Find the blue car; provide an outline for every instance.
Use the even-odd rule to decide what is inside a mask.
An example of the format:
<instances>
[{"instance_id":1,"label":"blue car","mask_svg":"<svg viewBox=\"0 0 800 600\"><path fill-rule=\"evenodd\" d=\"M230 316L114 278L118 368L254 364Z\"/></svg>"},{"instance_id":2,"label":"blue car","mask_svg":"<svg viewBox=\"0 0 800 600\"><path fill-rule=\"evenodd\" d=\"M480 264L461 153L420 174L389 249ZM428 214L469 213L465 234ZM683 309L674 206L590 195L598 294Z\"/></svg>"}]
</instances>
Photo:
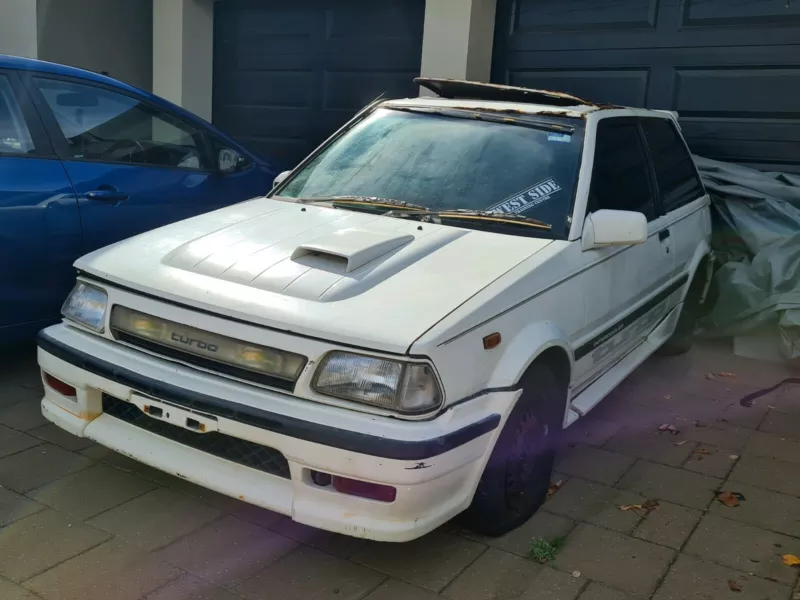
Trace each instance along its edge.
<instances>
[{"instance_id":1,"label":"blue car","mask_svg":"<svg viewBox=\"0 0 800 600\"><path fill-rule=\"evenodd\" d=\"M110 78L86 71L45 62L0 55L0 345L22 340L59 318L60 305L74 283L73 263L80 255L153 228L267 193L276 175L270 165L200 118L163 99Z\"/></svg>"}]
</instances>

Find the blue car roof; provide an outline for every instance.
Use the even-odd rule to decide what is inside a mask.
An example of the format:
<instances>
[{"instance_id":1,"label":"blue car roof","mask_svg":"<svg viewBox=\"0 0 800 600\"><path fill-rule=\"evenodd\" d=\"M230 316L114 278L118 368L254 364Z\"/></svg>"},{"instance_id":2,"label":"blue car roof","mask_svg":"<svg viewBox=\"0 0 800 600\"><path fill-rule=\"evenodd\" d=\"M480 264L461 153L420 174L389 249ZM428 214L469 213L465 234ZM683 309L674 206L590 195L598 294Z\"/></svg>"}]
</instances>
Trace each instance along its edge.
<instances>
[{"instance_id":1,"label":"blue car roof","mask_svg":"<svg viewBox=\"0 0 800 600\"><path fill-rule=\"evenodd\" d=\"M82 69L40 60L8 55L0 54L0 68L5 68L21 70L30 70L74 77L123 88L133 92L150 94L144 90L139 89L124 83L111 77L103 75L90 71Z\"/></svg>"},{"instance_id":2,"label":"blue car roof","mask_svg":"<svg viewBox=\"0 0 800 600\"><path fill-rule=\"evenodd\" d=\"M241 151L252 157L261 164L268 165L267 161L254 152L247 150L239 143L213 125L202 118L171 102L150 92L125 83L114 78L83 69L45 61L9 55L0 54L0 69L14 69L24 71L35 71L73 77L107 85L143 96L163 106L167 107L191 121L198 123L219 135Z\"/></svg>"}]
</instances>

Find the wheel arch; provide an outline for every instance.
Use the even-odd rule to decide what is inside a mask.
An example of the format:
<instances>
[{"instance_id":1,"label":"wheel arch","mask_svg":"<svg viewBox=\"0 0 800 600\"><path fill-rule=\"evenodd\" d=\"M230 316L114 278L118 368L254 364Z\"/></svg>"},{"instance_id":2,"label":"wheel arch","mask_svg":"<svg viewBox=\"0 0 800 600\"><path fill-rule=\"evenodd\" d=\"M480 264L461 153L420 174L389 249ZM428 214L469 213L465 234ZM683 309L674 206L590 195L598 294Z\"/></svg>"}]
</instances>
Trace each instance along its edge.
<instances>
[{"instance_id":1,"label":"wheel arch","mask_svg":"<svg viewBox=\"0 0 800 600\"><path fill-rule=\"evenodd\" d=\"M566 334L552 322L539 322L530 324L519 330L505 350L490 378L490 387L505 387L518 386L534 362L541 360L551 361L559 376L563 376L566 385L570 385L574 362L574 355Z\"/></svg>"}]
</instances>

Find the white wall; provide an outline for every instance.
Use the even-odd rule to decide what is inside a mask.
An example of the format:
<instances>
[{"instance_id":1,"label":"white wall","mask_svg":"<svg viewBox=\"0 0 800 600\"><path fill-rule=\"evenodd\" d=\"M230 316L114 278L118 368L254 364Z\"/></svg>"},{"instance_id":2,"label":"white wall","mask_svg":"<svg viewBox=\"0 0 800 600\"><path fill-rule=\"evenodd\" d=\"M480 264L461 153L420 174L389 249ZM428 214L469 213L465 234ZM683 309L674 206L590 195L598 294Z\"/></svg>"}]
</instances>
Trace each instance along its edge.
<instances>
[{"instance_id":1,"label":"white wall","mask_svg":"<svg viewBox=\"0 0 800 600\"><path fill-rule=\"evenodd\" d=\"M427 0L425 15L421 72L422 76L485 81L490 80L496 9L496 0Z\"/></svg>"},{"instance_id":2,"label":"white wall","mask_svg":"<svg viewBox=\"0 0 800 600\"><path fill-rule=\"evenodd\" d=\"M0 0L0 54L8 54L33 58L37 58L37 23L36 0Z\"/></svg>"},{"instance_id":3,"label":"white wall","mask_svg":"<svg viewBox=\"0 0 800 600\"><path fill-rule=\"evenodd\" d=\"M106 72L114 78L147 90L152 90L153 38L153 0L38 0L38 54L40 59L71 65L97 72ZM16 2L36 2L36 0L12 0Z\"/></svg>"},{"instance_id":4,"label":"white wall","mask_svg":"<svg viewBox=\"0 0 800 600\"><path fill-rule=\"evenodd\" d=\"M213 0L155 0L152 24L153 34L153 92L181 106L207 120L211 121L212 105L213 52Z\"/></svg>"}]
</instances>

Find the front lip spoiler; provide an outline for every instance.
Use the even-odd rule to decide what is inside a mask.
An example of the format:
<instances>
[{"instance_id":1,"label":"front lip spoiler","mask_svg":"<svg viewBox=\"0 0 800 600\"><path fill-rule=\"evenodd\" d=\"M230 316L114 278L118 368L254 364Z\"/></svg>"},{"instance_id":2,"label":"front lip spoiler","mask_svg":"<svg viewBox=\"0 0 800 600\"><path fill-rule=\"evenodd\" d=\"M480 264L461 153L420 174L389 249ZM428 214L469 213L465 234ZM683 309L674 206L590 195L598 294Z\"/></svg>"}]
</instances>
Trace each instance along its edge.
<instances>
[{"instance_id":1,"label":"front lip spoiler","mask_svg":"<svg viewBox=\"0 0 800 600\"><path fill-rule=\"evenodd\" d=\"M52 337L45 331L40 331L37 337L38 347L64 361L84 370L134 389L139 392L183 406L294 438L371 456L400 460L421 460L431 458L453 450L497 428L501 420L500 414L492 414L463 428L432 439L417 441L391 439L345 430L270 412L174 386L166 382L155 380L103 360L71 347Z\"/></svg>"}]
</instances>

